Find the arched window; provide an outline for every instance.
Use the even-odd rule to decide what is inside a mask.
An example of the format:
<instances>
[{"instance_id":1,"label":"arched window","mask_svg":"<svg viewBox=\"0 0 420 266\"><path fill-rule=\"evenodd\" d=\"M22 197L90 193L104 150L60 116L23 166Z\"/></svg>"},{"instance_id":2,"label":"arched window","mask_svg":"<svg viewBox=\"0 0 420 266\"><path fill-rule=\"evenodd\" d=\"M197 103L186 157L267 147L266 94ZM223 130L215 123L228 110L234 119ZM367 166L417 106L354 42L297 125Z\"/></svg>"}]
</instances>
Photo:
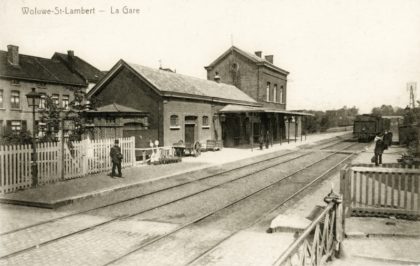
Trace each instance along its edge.
<instances>
[{"instance_id":1,"label":"arched window","mask_svg":"<svg viewBox=\"0 0 420 266\"><path fill-rule=\"evenodd\" d=\"M205 128L209 128L210 124L209 126L209 117L207 116L203 116L202 121L202 127Z\"/></svg>"},{"instance_id":2,"label":"arched window","mask_svg":"<svg viewBox=\"0 0 420 266\"><path fill-rule=\"evenodd\" d=\"M266 101L269 102L270 100L270 82L267 82L266 93Z\"/></svg>"},{"instance_id":3,"label":"arched window","mask_svg":"<svg viewBox=\"0 0 420 266\"><path fill-rule=\"evenodd\" d=\"M278 102L277 99L277 84L274 84L273 93L273 102Z\"/></svg>"},{"instance_id":4,"label":"arched window","mask_svg":"<svg viewBox=\"0 0 420 266\"><path fill-rule=\"evenodd\" d=\"M170 118L170 127L173 128L179 128L179 119L178 115L171 115Z\"/></svg>"},{"instance_id":5,"label":"arched window","mask_svg":"<svg viewBox=\"0 0 420 266\"><path fill-rule=\"evenodd\" d=\"M282 103L284 103L283 94L283 89L284 91L283 86L281 86L279 93L279 99L280 103L284 104Z\"/></svg>"}]
</instances>

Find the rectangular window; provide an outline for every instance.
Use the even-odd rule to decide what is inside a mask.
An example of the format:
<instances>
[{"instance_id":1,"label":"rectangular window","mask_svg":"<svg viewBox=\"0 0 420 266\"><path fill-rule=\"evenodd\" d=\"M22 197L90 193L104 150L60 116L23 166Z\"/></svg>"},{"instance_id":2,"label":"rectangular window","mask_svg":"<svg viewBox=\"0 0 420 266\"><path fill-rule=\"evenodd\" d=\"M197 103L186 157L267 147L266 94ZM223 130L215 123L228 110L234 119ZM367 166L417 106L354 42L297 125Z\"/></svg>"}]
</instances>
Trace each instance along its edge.
<instances>
[{"instance_id":1,"label":"rectangular window","mask_svg":"<svg viewBox=\"0 0 420 266\"><path fill-rule=\"evenodd\" d=\"M179 117L176 115L171 115L170 118L170 128L176 128L176 129L180 128L179 123Z\"/></svg>"},{"instance_id":2,"label":"rectangular window","mask_svg":"<svg viewBox=\"0 0 420 266\"><path fill-rule=\"evenodd\" d=\"M207 116L203 116L202 121L202 127L204 128L208 128L210 127L209 122L209 117Z\"/></svg>"},{"instance_id":3,"label":"rectangular window","mask_svg":"<svg viewBox=\"0 0 420 266\"><path fill-rule=\"evenodd\" d=\"M267 82L266 93L266 101L269 102L270 100L270 84L271 86L270 82Z\"/></svg>"},{"instance_id":4,"label":"rectangular window","mask_svg":"<svg viewBox=\"0 0 420 266\"><path fill-rule=\"evenodd\" d=\"M51 97L54 104L58 107L59 105L59 95L57 94L52 94L52 97Z\"/></svg>"},{"instance_id":5,"label":"rectangular window","mask_svg":"<svg viewBox=\"0 0 420 266\"><path fill-rule=\"evenodd\" d=\"M38 136L40 137L44 137L46 133L46 123L38 121L35 122L38 132Z\"/></svg>"},{"instance_id":6,"label":"rectangular window","mask_svg":"<svg viewBox=\"0 0 420 266\"><path fill-rule=\"evenodd\" d=\"M21 131L22 127L22 122L20 121L11 121L11 129L13 132L17 132L16 133Z\"/></svg>"},{"instance_id":7,"label":"rectangular window","mask_svg":"<svg viewBox=\"0 0 420 266\"><path fill-rule=\"evenodd\" d=\"M18 91L11 91L11 108L19 109L20 107L20 92Z\"/></svg>"},{"instance_id":8,"label":"rectangular window","mask_svg":"<svg viewBox=\"0 0 420 266\"><path fill-rule=\"evenodd\" d=\"M63 95L62 100L62 106L64 109L68 109L69 103L69 95Z\"/></svg>"},{"instance_id":9,"label":"rectangular window","mask_svg":"<svg viewBox=\"0 0 420 266\"><path fill-rule=\"evenodd\" d=\"M278 102L277 99L277 84L274 84L273 93L273 102Z\"/></svg>"},{"instance_id":10,"label":"rectangular window","mask_svg":"<svg viewBox=\"0 0 420 266\"><path fill-rule=\"evenodd\" d=\"M3 108L3 90L0 90L0 108Z\"/></svg>"},{"instance_id":11,"label":"rectangular window","mask_svg":"<svg viewBox=\"0 0 420 266\"><path fill-rule=\"evenodd\" d=\"M39 109L45 109L46 105L46 94L44 93L40 93L41 98L40 96L39 107Z\"/></svg>"}]
</instances>

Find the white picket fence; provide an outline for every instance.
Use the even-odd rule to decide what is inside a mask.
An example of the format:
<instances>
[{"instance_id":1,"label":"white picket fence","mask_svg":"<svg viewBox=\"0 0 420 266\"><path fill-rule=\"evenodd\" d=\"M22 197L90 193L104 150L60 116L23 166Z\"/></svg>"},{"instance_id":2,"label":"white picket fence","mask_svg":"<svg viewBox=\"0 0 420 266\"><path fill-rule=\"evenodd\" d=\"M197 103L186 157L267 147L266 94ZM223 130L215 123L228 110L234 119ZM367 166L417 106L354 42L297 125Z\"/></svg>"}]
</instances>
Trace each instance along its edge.
<instances>
[{"instance_id":1,"label":"white picket fence","mask_svg":"<svg viewBox=\"0 0 420 266\"><path fill-rule=\"evenodd\" d=\"M65 143L63 152L61 142L47 143L41 143L37 144L38 184L45 184L84 176L90 174L106 171L109 171L112 167L112 163L109 155L111 147L114 145L114 139L103 139L101 140L85 140L77 142ZM0 194L9 193L21 189L30 188L32 184L31 165L32 149L31 145L0 145ZM135 137L128 138L120 138L119 141L123 156L122 167L126 167L133 166L135 162Z\"/></svg>"}]
</instances>

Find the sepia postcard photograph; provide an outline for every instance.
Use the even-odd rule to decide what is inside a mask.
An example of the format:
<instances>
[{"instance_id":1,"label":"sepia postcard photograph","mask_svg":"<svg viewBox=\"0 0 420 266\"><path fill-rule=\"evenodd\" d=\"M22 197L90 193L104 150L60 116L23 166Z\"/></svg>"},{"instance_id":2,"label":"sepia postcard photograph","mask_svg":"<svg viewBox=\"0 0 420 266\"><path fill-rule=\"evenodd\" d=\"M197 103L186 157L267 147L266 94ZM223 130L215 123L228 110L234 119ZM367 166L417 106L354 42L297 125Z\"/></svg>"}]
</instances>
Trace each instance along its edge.
<instances>
[{"instance_id":1,"label":"sepia postcard photograph","mask_svg":"<svg viewBox=\"0 0 420 266\"><path fill-rule=\"evenodd\" d=\"M420 0L154 0L1 0L0 5L0 265L63 265L216 266L397 265L420 265L420 96Z\"/></svg>"}]
</instances>

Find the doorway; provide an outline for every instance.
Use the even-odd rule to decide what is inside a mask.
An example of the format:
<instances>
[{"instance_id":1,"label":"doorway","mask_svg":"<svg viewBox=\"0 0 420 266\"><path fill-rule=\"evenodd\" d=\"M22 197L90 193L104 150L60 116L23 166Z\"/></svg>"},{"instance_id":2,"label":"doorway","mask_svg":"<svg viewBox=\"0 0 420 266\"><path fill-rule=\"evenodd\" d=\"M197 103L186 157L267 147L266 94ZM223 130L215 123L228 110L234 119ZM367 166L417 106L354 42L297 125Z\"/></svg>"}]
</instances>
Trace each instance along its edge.
<instances>
[{"instance_id":1,"label":"doorway","mask_svg":"<svg viewBox=\"0 0 420 266\"><path fill-rule=\"evenodd\" d=\"M196 140L196 125L197 117L195 116L186 116L185 119L185 133L184 137L185 141L185 144L194 144L194 143Z\"/></svg>"}]
</instances>

